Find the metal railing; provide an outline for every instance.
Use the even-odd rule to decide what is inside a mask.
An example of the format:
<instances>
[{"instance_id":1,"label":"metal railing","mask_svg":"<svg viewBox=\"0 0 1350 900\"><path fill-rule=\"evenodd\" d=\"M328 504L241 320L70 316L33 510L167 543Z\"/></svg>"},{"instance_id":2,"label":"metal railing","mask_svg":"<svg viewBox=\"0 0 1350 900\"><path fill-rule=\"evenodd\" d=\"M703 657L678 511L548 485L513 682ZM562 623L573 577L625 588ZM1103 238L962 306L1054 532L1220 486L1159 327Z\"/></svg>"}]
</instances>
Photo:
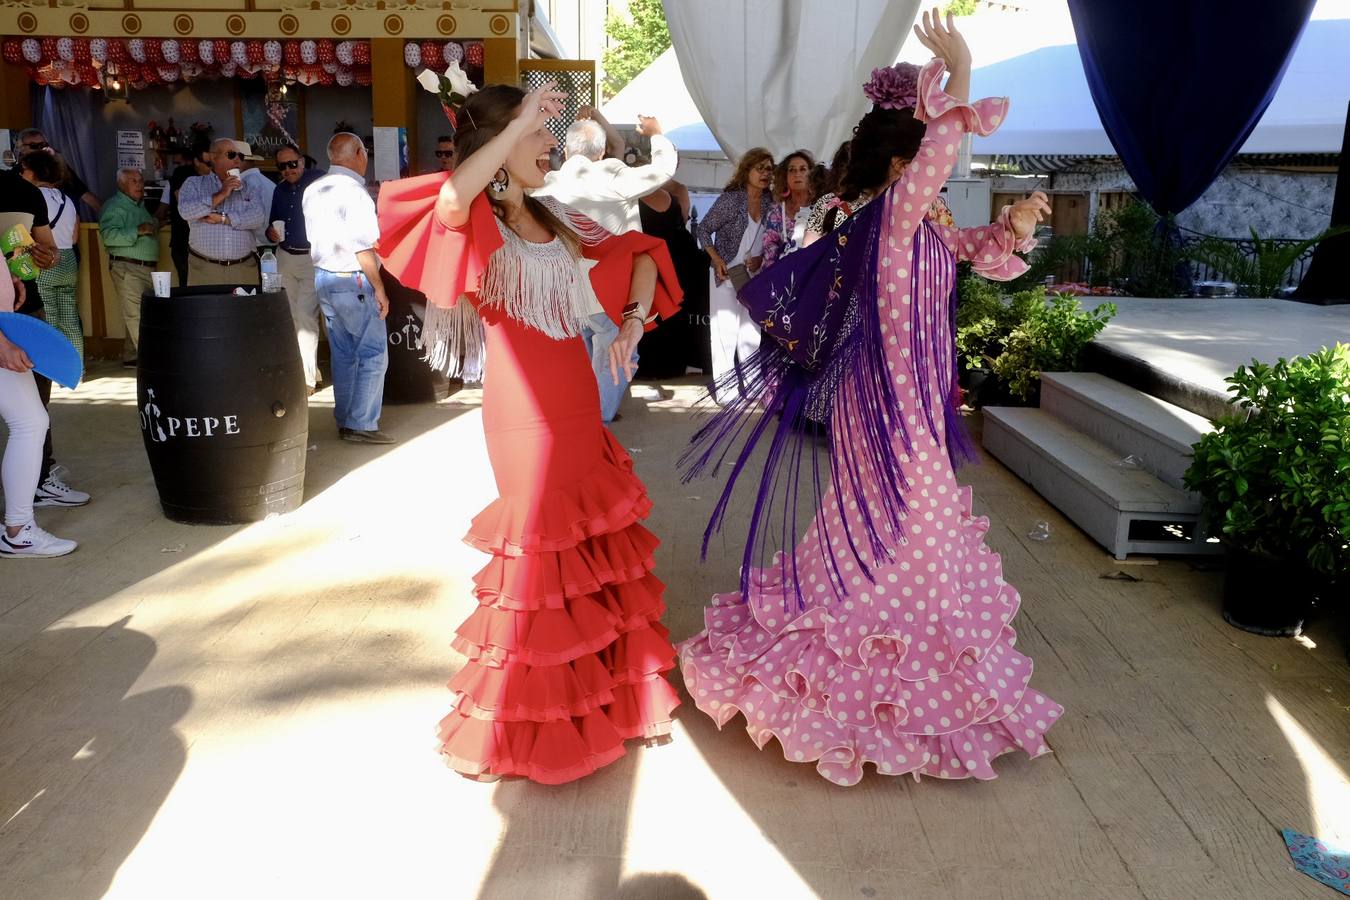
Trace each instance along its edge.
<instances>
[{"instance_id":1,"label":"metal railing","mask_svg":"<svg viewBox=\"0 0 1350 900\"><path fill-rule=\"evenodd\" d=\"M1314 253L1315 245L1305 250L1291 267L1281 284L1282 287L1295 287L1301 282ZM1216 270L1202 262L1190 260L1193 279L1197 281L1227 280L1227 274ZM1255 255L1255 242L1249 238L1214 238L1236 246L1248 257ZM1296 239L1263 239L1263 243L1271 244L1281 248L1301 243ZM1182 241L1184 246L1198 242L1201 238L1187 238Z\"/></svg>"}]
</instances>

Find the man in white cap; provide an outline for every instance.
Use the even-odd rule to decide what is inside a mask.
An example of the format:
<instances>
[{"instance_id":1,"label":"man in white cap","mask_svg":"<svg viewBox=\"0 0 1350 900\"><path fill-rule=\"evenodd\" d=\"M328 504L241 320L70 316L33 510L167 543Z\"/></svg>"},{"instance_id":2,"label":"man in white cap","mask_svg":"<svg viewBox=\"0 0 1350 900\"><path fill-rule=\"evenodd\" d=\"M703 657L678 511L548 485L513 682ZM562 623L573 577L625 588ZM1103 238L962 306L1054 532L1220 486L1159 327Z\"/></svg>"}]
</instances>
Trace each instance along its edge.
<instances>
[{"instance_id":1,"label":"man in white cap","mask_svg":"<svg viewBox=\"0 0 1350 900\"><path fill-rule=\"evenodd\" d=\"M257 167L256 163L263 160L262 156L254 154L249 143L242 141L234 141L235 145L242 157L240 164L242 182L260 201L265 209L270 210L273 195L275 188L275 183ZM266 235L269 225L265 220L264 225L253 231L259 247L276 243Z\"/></svg>"}]
</instances>

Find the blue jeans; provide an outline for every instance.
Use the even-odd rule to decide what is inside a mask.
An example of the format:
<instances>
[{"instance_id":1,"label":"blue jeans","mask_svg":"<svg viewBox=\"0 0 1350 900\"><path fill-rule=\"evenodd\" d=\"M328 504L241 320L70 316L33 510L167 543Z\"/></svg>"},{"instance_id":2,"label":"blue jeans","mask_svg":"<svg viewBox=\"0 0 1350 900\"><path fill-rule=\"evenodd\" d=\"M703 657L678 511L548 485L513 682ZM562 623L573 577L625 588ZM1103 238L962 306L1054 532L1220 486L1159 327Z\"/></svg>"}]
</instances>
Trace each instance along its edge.
<instances>
[{"instance_id":1,"label":"blue jeans","mask_svg":"<svg viewBox=\"0 0 1350 900\"><path fill-rule=\"evenodd\" d=\"M384 321L380 319L374 291L369 282L361 273L337 273L315 268L314 280L320 307L325 317L330 347L335 406L334 413L338 428L366 431L378 430L385 374L388 364L387 330Z\"/></svg>"},{"instance_id":2,"label":"blue jeans","mask_svg":"<svg viewBox=\"0 0 1350 900\"><path fill-rule=\"evenodd\" d=\"M617 384L609 370L609 348L619 333L619 326L604 312L589 316L589 325L583 325L581 333L598 383L602 422L613 421L630 380L623 368L619 370ZM632 357L633 364L637 363L638 353L635 347Z\"/></svg>"}]
</instances>

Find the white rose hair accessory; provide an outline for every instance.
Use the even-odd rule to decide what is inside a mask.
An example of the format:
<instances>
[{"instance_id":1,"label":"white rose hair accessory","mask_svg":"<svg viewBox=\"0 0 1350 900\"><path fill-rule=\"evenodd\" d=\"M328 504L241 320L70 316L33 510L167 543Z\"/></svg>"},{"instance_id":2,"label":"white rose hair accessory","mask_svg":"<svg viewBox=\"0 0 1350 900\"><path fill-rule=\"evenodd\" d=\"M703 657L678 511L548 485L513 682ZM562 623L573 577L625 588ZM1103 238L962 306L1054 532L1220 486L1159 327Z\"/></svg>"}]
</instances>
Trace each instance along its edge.
<instances>
[{"instance_id":1,"label":"white rose hair accessory","mask_svg":"<svg viewBox=\"0 0 1350 900\"><path fill-rule=\"evenodd\" d=\"M417 81L425 89L438 95L443 110L453 127L458 128L458 113L470 94L477 92L477 88L457 61L451 61L442 75L430 69L425 69L417 75Z\"/></svg>"}]
</instances>

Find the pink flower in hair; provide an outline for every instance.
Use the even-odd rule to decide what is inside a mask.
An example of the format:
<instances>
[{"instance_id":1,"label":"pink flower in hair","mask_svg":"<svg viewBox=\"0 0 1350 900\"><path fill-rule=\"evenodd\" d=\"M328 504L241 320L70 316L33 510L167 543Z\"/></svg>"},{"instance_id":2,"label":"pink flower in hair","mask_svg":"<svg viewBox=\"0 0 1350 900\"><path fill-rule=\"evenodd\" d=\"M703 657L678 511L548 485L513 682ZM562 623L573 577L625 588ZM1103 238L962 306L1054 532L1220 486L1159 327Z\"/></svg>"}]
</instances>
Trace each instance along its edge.
<instances>
[{"instance_id":1,"label":"pink flower in hair","mask_svg":"<svg viewBox=\"0 0 1350 900\"><path fill-rule=\"evenodd\" d=\"M919 66L909 63L898 63L890 67L874 69L869 80L864 86L864 94L878 108L897 110L916 107L918 98L918 84Z\"/></svg>"}]
</instances>

